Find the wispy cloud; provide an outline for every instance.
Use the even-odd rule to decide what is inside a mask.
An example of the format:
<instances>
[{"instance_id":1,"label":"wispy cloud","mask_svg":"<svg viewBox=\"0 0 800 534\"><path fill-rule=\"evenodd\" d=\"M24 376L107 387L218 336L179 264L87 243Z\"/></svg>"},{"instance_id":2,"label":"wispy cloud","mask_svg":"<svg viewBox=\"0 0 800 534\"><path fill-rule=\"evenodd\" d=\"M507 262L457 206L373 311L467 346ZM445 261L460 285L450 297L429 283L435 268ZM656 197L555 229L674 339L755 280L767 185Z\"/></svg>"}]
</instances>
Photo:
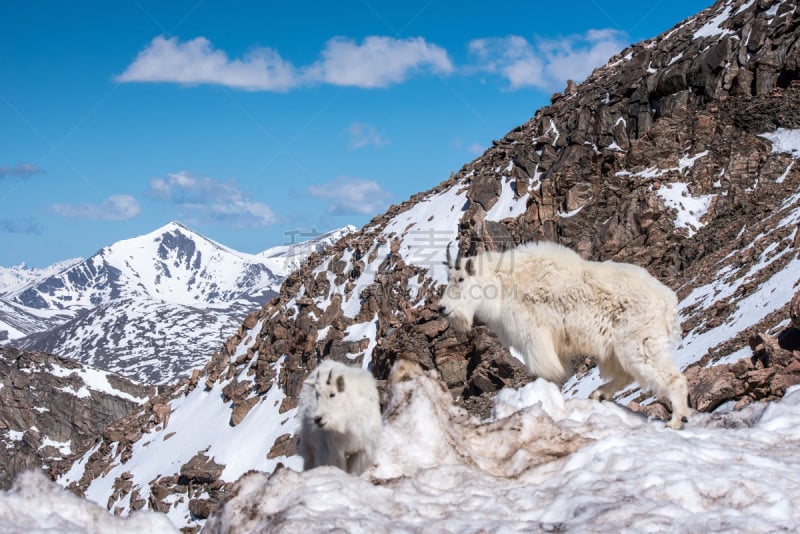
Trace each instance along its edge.
<instances>
[{"instance_id":1,"label":"wispy cloud","mask_svg":"<svg viewBox=\"0 0 800 534\"><path fill-rule=\"evenodd\" d=\"M486 147L477 142L473 142L468 144L464 142L461 138L454 138L452 141L452 145L454 149L460 151L464 151L472 155L481 155L486 149Z\"/></svg>"},{"instance_id":2,"label":"wispy cloud","mask_svg":"<svg viewBox=\"0 0 800 534\"><path fill-rule=\"evenodd\" d=\"M120 221L130 219L138 215L141 211L140 205L136 198L130 195L118 194L113 194L99 204L86 203L77 205L65 204L55 204L51 207L52 211L59 215L70 218L74 218L109 221Z\"/></svg>"},{"instance_id":3,"label":"wispy cloud","mask_svg":"<svg viewBox=\"0 0 800 534\"><path fill-rule=\"evenodd\" d=\"M374 146L381 146L387 144L388 140L381 135L373 126L367 123L359 122L354 122L348 127L347 132L350 137L349 146L352 148L360 148L371 145Z\"/></svg>"},{"instance_id":4,"label":"wispy cloud","mask_svg":"<svg viewBox=\"0 0 800 534\"><path fill-rule=\"evenodd\" d=\"M0 179L8 177L21 178L25 179L37 174L46 174L46 172L35 164L29 163L20 163L12 167L6 166L0 166Z\"/></svg>"},{"instance_id":5,"label":"wispy cloud","mask_svg":"<svg viewBox=\"0 0 800 534\"><path fill-rule=\"evenodd\" d=\"M342 177L321 185L308 187L308 194L313 197L327 199L330 203L328 210L330 214L341 215L372 215L378 213L387 207L392 196L389 192L385 190L375 181L355 178L346 178Z\"/></svg>"},{"instance_id":6,"label":"wispy cloud","mask_svg":"<svg viewBox=\"0 0 800 534\"><path fill-rule=\"evenodd\" d=\"M241 59L231 58L223 51L215 48L207 38L200 37L184 42L175 37L169 38L158 36L145 47L123 73L114 78L120 82L167 82L191 85L211 84L252 91L286 91L302 85L326 84L367 88L384 87L404 81L414 73L428 71L440 74L448 74L454 70L451 60L444 49L420 37L403 39L380 36L369 36L360 44L343 37L332 38L324 46L319 61L300 69L282 58L278 52L269 48L255 48Z\"/></svg>"},{"instance_id":7,"label":"wispy cloud","mask_svg":"<svg viewBox=\"0 0 800 534\"><path fill-rule=\"evenodd\" d=\"M32 218L12 219L5 218L0 220L0 231L11 233L24 234L40 234L42 231L42 227L39 222Z\"/></svg>"},{"instance_id":8,"label":"wispy cloud","mask_svg":"<svg viewBox=\"0 0 800 534\"><path fill-rule=\"evenodd\" d=\"M481 155L486 150L484 146L483 146L478 143L471 143L467 148L468 152L469 152L474 155Z\"/></svg>"},{"instance_id":9,"label":"wispy cloud","mask_svg":"<svg viewBox=\"0 0 800 534\"><path fill-rule=\"evenodd\" d=\"M323 82L335 85L367 88L386 87L392 84L404 82L413 72L430 71L437 74L449 74L455 69L446 51L437 45L429 43L422 37L399 39L382 36L371 36L364 39L363 44L358 44L351 39L340 37L329 40L322 52L322 58L308 69L306 75L309 80Z\"/></svg>"},{"instance_id":10,"label":"wispy cloud","mask_svg":"<svg viewBox=\"0 0 800 534\"><path fill-rule=\"evenodd\" d=\"M154 178L150 182L149 196L159 200L170 202L186 212L188 216L214 222L229 224L238 227L261 227L277 222L278 218L268 205L251 199L249 193L241 190L233 180L223 182L217 179L208 177L195 177L185 171L167 174L165 178Z\"/></svg>"},{"instance_id":11,"label":"wispy cloud","mask_svg":"<svg viewBox=\"0 0 800 534\"><path fill-rule=\"evenodd\" d=\"M625 47L629 42L625 33L612 29L588 30L584 35L574 35L555 40L551 39L535 39L533 43L521 36L494 37L474 40L469 43L469 50L474 60L473 66L467 70L494 74L504 77L509 83L509 88L514 90L526 87L533 87L545 90L554 90L563 88L568 79L580 81L590 74L593 69L603 64L613 55Z\"/></svg>"},{"instance_id":12,"label":"wispy cloud","mask_svg":"<svg viewBox=\"0 0 800 534\"><path fill-rule=\"evenodd\" d=\"M260 48L254 49L242 59L230 59L224 51L216 50L208 39L200 37L182 43L175 37L167 39L159 35L143 50L121 75L116 76L116 80L122 82L171 82L185 84L213 84L254 91L285 91L294 87L299 83L298 73L291 64L283 60L277 52L268 48Z\"/></svg>"}]
</instances>

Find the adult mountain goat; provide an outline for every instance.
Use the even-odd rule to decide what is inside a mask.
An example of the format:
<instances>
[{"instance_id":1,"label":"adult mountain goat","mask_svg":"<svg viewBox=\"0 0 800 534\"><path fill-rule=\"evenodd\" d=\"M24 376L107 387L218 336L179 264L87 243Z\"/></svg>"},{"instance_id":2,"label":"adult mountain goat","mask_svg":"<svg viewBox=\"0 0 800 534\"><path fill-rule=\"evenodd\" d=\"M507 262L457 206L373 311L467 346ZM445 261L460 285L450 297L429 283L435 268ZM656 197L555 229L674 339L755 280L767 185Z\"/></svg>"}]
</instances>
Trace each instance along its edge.
<instances>
[{"instance_id":1,"label":"adult mountain goat","mask_svg":"<svg viewBox=\"0 0 800 534\"><path fill-rule=\"evenodd\" d=\"M686 381L671 357L671 345L681 334L677 318L677 299L673 291L654 278L644 268L624 263L587 261L566 247L554 243L543 242L523 245L504 252L488 252L465 260L459 257L453 264L448 251L449 279L448 286L440 302L440 311L457 331L467 332L476 318L492 329L506 346L513 347L522 354L530 373L559 384L572 374L571 359L579 354L596 356L601 376L610 380L590 395L597 400L608 399L635 379L644 388L651 388L656 395L671 402L673 411L668 426L678 429L689 416Z\"/></svg>"},{"instance_id":2,"label":"adult mountain goat","mask_svg":"<svg viewBox=\"0 0 800 534\"><path fill-rule=\"evenodd\" d=\"M332 465L353 474L360 474L370 467L373 462L381 435L382 427L378 392L374 378L368 371L331 360L325 360L314 369L303 384L299 400L299 412L301 420L299 451L304 461L304 470L324 465Z\"/></svg>"}]
</instances>

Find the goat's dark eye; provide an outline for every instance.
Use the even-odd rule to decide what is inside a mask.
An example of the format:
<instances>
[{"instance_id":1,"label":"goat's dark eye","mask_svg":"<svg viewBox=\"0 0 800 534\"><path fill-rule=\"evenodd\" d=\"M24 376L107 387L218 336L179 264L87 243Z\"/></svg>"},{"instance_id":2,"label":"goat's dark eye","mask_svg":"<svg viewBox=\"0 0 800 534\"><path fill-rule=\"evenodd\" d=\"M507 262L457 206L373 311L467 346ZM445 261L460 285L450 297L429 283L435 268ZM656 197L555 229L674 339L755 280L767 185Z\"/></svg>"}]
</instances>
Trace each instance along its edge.
<instances>
[{"instance_id":1,"label":"goat's dark eye","mask_svg":"<svg viewBox=\"0 0 800 534\"><path fill-rule=\"evenodd\" d=\"M335 397L335 393L330 393L329 396L331 398Z\"/></svg>"},{"instance_id":2,"label":"goat's dark eye","mask_svg":"<svg viewBox=\"0 0 800 534\"><path fill-rule=\"evenodd\" d=\"M460 282L458 283L464 282L465 278L463 277L459 277L457 281Z\"/></svg>"}]
</instances>

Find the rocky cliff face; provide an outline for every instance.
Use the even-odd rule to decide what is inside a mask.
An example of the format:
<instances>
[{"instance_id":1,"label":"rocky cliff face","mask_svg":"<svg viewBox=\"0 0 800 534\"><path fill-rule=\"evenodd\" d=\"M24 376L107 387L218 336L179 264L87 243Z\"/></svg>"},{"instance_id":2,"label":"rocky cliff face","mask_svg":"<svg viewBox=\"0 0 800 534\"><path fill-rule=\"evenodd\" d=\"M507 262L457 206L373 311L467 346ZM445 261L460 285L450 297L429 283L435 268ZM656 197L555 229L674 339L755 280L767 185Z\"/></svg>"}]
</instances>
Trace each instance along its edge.
<instances>
[{"instance_id":1,"label":"rocky cliff face","mask_svg":"<svg viewBox=\"0 0 800 534\"><path fill-rule=\"evenodd\" d=\"M71 360L40 352L29 352L7 347L0 347L0 476L0 488L8 489L16 474L27 469L42 468L47 471L69 464L69 460L84 453L101 434L107 425L138 409L155 392L155 388L136 384L116 375L85 367Z\"/></svg>"},{"instance_id":2,"label":"rocky cliff face","mask_svg":"<svg viewBox=\"0 0 800 534\"><path fill-rule=\"evenodd\" d=\"M531 240L559 241L591 259L625 261L643 265L680 294L684 337L676 358L691 380L691 407L707 411L730 399L743 403L781 395L787 386L800 381L796 331L790 322L790 301L800 280L798 225L800 221L800 172L793 166L800 151L800 46L796 37L800 16L795 3L778 0L723 0L657 38L627 48L579 85L570 84L533 118L494 143L486 153L431 190L412 197L310 259L284 282L279 295L248 317L240 330L172 400L174 432L185 440L180 473L156 480L149 474L169 469L150 463L123 483L124 465L113 442L84 461L108 467L102 477L76 472L61 481L112 508L134 509L147 494L151 508L170 510L180 524L195 524L219 498L227 483L244 473L244 466L271 471L278 462L293 466L296 399L303 379L322 357L369 366L380 380L386 377L393 362L401 358L438 372L457 401L476 413L486 413L487 399L500 388L530 381L521 363L483 327L459 338L435 309L445 278L445 249L453 241L466 253L508 248ZM599 383L590 357L578 363L579 375L562 386L566 395L584 397ZM234 454L221 444L242 434L248 425L257 425L263 447ZM211 437L191 434L191 415L212 413L226 424ZM619 395L618 402L656 413L664 409L633 387ZM165 436L142 412L138 420L155 457ZM181 475L191 465L216 464L219 478Z\"/></svg>"}]
</instances>

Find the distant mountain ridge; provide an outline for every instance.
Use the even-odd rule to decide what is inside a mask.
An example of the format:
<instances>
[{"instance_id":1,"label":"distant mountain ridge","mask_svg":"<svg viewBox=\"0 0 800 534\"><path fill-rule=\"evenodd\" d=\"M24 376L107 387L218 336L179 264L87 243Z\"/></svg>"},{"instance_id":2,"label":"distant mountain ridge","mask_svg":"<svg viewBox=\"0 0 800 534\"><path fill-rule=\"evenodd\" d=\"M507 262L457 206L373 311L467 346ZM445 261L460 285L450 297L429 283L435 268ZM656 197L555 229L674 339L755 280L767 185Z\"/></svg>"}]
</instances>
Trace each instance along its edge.
<instances>
[{"instance_id":1,"label":"distant mountain ridge","mask_svg":"<svg viewBox=\"0 0 800 534\"><path fill-rule=\"evenodd\" d=\"M90 258L13 293L10 300L19 304L38 309L79 309L106 303L121 298L148 298L170 303L205 307L230 301L245 295L258 299L258 293L269 289L279 276L255 256L238 252L206 238L177 222L173 222L142 236L117 242L100 250Z\"/></svg>"},{"instance_id":2,"label":"distant mountain ridge","mask_svg":"<svg viewBox=\"0 0 800 534\"><path fill-rule=\"evenodd\" d=\"M0 297L11 293L20 288L33 284L38 280L42 280L67 269L82 261L84 258L76 258L65 260L44 268L29 268L23 263L10 267L0 267Z\"/></svg>"},{"instance_id":3,"label":"distant mountain ridge","mask_svg":"<svg viewBox=\"0 0 800 534\"><path fill-rule=\"evenodd\" d=\"M6 290L0 298L0 338L22 348L59 354L69 353L83 362L147 383L166 383L186 374L191 368L202 364L249 312L276 294L283 280L302 259L354 229L349 227L318 235L308 242L270 248L259 254L242 253L202 236L180 223L172 222L152 232L108 245L86 260L70 260L45 269L27 271L20 267L1 270Z\"/></svg>"}]
</instances>

